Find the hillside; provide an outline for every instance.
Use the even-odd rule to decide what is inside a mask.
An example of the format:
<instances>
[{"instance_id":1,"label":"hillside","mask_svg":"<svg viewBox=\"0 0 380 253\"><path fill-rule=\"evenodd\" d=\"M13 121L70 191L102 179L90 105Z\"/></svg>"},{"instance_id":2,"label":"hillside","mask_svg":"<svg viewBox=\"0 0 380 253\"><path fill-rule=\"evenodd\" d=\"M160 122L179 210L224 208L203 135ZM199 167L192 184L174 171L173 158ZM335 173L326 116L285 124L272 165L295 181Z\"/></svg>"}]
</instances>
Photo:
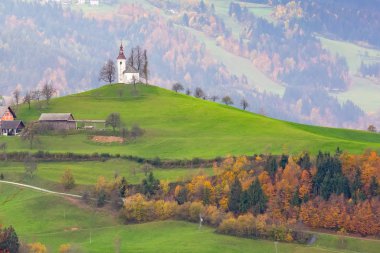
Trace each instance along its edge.
<instances>
[{"instance_id":1,"label":"hillside","mask_svg":"<svg viewBox=\"0 0 380 253\"><path fill-rule=\"evenodd\" d=\"M128 85L108 85L82 93L53 99L47 108L37 109L36 104L29 110L27 106L20 106L17 113L19 118L27 122L37 120L41 112L72 112L76 119L105 119L111 112L117 112L121 114L122 119L129 129L135 123L147 131L142 138L123 144L101 144L93 142L84 134L78 134L66 136L41 136L41 142L34 148L52 152L99 153L126 154L150 158L159 157L165 159L190 158L196 157L211 158L218 156L264 153L280 154L284 152L297 153L304 151L315 153L319 150L330 151L335 150L338 146L342 149L354 153L362 153L366 148L376 149L380 148L380 135L361 131L316 127L286 122L273 119L216 103L195 98L153 86L138 85L138 95L132 95L133 87ZM0 137L0 142L8 142L8 151L29 151L28 145L18 138Z\"/></svg>"}]
</instances>

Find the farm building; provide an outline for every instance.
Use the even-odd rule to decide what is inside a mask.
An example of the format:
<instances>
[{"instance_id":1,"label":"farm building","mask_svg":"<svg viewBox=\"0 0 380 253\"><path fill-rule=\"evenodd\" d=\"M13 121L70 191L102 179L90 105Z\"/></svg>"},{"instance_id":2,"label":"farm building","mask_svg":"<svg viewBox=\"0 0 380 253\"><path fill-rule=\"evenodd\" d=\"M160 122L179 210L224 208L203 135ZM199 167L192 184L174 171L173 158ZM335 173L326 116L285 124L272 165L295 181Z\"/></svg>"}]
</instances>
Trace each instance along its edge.
<instances>
[{"instance_id":1,"label":"farm building","mask_svg":"<svg viewBox=\"0 0 380 253\"><path fill-rule=\"evenodd\" d=\"M39 123L43 126L44 126L48 129L53 130L68 130L77 129L76 122L72 114L70 113L42 113L39 119Z\"/></svg>"},{"instance_id":2,"label":"farm building","mask_svg":"<svg viewBox=\"0 0 380 253\"><path fill-rule=\"evenodd\" d=\"M9 107L5 106L1 106L0 109L0 124L1 134L4 135L16 135L20 133L25 126L23 122L20 120L16 120L16 115L13 110Z\"/></svg>"}]
</instances>

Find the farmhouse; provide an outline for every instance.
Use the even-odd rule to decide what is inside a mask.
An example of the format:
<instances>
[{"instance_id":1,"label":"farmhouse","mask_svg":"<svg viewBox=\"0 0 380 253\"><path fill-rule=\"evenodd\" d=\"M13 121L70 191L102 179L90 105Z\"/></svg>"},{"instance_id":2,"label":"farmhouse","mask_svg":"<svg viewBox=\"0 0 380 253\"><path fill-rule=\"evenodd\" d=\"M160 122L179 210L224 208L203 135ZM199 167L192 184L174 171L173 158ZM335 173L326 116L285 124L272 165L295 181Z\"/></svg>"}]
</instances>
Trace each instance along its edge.
<instances>
[{"instance_id":1,"label":"farmhouse","mask_svg":"<svg viewBox=\"0 0 380 253\"><path fill-rule=\"evenodd\" d=\"M18 135L22 130L25 126L23 122L20 120L14 120L16 119L16 115L13 110L10 107L2 106L0 108L0 124L1 134L4 135Z\"/></svg>"},{"instance_id":2,"label":"farmhouse","mask_svg":"<svg viewBox=\"0 0 380 253\"><path fill-rule=\"evenodd\" d=\"M43 126L44 126L48 129L55 130L68 130L77 129L76 122L72 114L70 113L42 113L39 119L39 123Z\"/></svg>"},{"instance_id":3,"label":"farmhouse","mask_svg":"<svg viewBox=\"0 0 380 253\"><path fill-rule=\"evenodd\" d=\"M118 83L123 83L128 84L136 82L139 82L140 78L139 72L132 66L128 64L125 56L124 53L123 45L121 43L120 47L119 54L117 58L118 81Z\"/></svg>"}]
</instances>

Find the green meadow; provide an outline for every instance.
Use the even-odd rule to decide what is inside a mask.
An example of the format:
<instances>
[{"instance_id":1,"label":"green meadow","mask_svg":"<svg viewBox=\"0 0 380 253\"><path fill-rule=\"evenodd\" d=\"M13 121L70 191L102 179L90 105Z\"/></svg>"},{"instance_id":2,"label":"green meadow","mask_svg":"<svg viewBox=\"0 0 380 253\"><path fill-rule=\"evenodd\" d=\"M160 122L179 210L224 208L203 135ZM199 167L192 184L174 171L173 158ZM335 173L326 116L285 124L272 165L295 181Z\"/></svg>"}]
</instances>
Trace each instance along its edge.
<instances>
[{"instance_id":1,"label":"green meadow","mask_svg":"<svg viewBox=\"0 0 380 253\"><path fill-rule=\"evenodd\" d=\"M6 225L13 224L21 240L27 243L40 242L46 245L49 252L58 252L59 245L70 242L79 252L201 252L246 252L259 253L276 252L274 243L270 241L239 238L216 234L213 228L205 226L201 228L196 224L178 221L165 221L134 225L130 224L122 225L116 216L108 214L100 209L79 206L64 198L21 188L0 184L0 223ZM292 253L353 252L376 252L380 245L380 241L370 240L362 240L355 238L345 238L343 245L340 238L331 235L323 234L318 236L316 243L310 246L282 243L278 243L278 252Z\"/></svg>"},{"instance_id":2,"label":"green meadow","mask_svg":"<svg viewBox=\"0 0 380 253\"><path fill-rule=\"evenodd\" d=\"M137 85L137 94L133 95L133 85L114 84L104 86L97 89L82 93L53 99L49 105L40 109L35 105L29 110L27 106L21 106L17 111L18 117L26 122L37 120L42 112L71 112L76 119L104 119L112 112L120 113L121 117L127 129L136 123L146 131L145 135L135 140L129 140L124 144L105 144L92 141L87 134L81 133L64 136L40 136L40 142L34 146L33 151L42 150L52 152L71 152L84 154L101 153L132 155L148 158L160 157L161 159L204 158L213 158L218 156L235 155L250 155L256 153L267 153L280 154L285 151L293 154L305 151L315 153L319 150L334 151L338 146L342 149L354 153L361 153L367 149L380 149L380 135L363 131L318 127L296 124L269 118L224 105L184 95L153 86ZM0 141L8 144L8 151L30 151L30 146L18 137L6 137L2 136Z\"/></svg>"}]
</instances>

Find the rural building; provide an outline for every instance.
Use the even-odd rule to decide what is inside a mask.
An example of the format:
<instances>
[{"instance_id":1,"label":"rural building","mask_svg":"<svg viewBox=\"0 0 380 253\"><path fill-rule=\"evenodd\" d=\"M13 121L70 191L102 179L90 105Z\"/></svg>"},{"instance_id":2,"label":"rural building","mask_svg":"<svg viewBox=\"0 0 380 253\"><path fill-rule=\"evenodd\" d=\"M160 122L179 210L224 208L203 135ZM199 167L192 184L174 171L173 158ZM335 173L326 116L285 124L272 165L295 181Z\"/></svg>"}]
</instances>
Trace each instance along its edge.
<instances>
[{"instance_id":1,"label":"rural building","mask_svg":"<svg viewBox=\"0 0 380 253\"><path fill-rule=\"evenodd\" d=\"M9 107L5 106L0 106L0 124L1 134L4 135L16 135L20 133L25 126L23 122L20 120L16 120L16 115L13 110Z\"/></svg>"},{"instance_id":2,"label":"rural building","mask_svg":"<svg viewBox=\"0 0 380 253\"><path fill-rule=\"evenodd\" d=\"M72 114L70 113L42 113L39 119L39 122L41 126L45 127L50 130L68 130L77 129L76 122Z\"/></svg>"},{"instance_id":3,"label":"rural building","mask_svg":"<svg viewBox=\"0 0 380 253\"><path fill-rule=\"evenodd\" d=\"M139 71L134 68L134 67L127 64L127 61L125 56L124 53L123 45L121 43L118 58L117 56L118 83L121 83L130 84L134 82L139 82L140 78Z\"/></svg>"}]
</instances>

